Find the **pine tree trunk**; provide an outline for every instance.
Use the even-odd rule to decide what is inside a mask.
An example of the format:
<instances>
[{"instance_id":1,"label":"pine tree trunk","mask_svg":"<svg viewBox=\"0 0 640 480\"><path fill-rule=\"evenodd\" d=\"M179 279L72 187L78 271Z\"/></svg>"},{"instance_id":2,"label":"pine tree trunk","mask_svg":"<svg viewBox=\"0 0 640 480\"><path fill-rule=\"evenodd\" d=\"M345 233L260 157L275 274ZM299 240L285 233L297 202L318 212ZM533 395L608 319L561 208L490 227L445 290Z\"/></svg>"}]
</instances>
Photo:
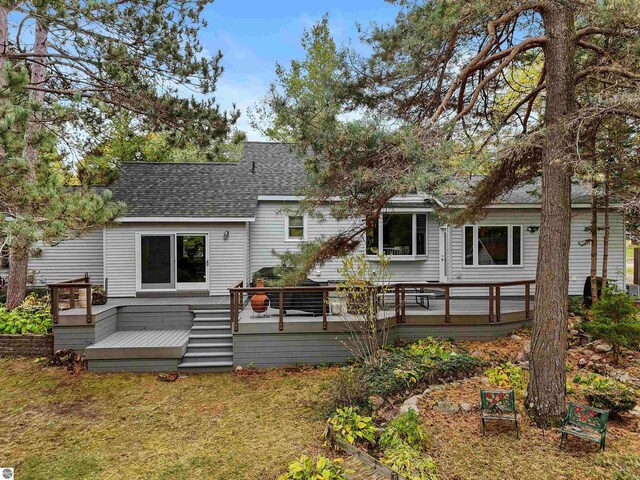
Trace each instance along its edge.
<instances>
[{"instance_id":1,"label":"pine tree trunk","mask_svg":"<svg viewBox=\"0 0 640 480\"><path fill-rule=\"evenodd\" d=\"M571 188L570 159L573 154L570 133L565 130L567 115L574 109L573 57L574 13L570 3L549 2L544 4L542 15L548 40L545 46L545 59L547 71L547 91L545 113L545 122L547 135L542 163L541 225L539 242L535 307L531 348L530 378L526 403L529 412L539 426L559 424L565 409L566 379L565 365L567 341L566 334L568 310L569 256L571 216Z\"/></svg>"},{"instance_id":2,"label":"pine tree trunk","mask_svg":"<svg viewBox=\"0 0 640 480\"><path fill-rule=\"evenodd\" d=\"M31 241L25 234L15 235L11 242L8 287L7 309L12 309L18 306L24 298L26 293L26 285L28 274L28 264ZM23 156L28 162L29 168L25 180L31 183L36 183L39 168L38 135L40 127L39 112L35 112L32 119L28 124L25 131ZM46 60L48 33L47 27L40 21L36 21L35 42L33 52L37 61L30 63L30 85L43 85L46 80ZM44 92L40 90L31 90L31 97L34 102L42 104L44 100Z\"/></svg>"},{"instance_id":3,"label":"pine tree trunk","mask_svg":"<svg viewBox=\"0 0 640 480\"><path fill-rule=\"evenodd\" d=\"M607 163L605 174L604 210L604 225L603 246L602 269L602 288L605 289L607 284L608 270L609 242L610 234L610 221L609 217L610 203L610 183L611 167L609 163Z\"/></svg>"},{"instance_id":4,"label":"pine tree trunk","mask_svg":"<svg viewBox=\"0 0 640 480\"><path fill-rule=\"evenodd\" d=\"M593 176L592 187L591 210L591 266L590 270L591 286L591 292L592 304L598 301L597 276L597 259L598 255L597 251L598 235L598 214L597 210L598 206L598 202L597 187L595 179L595 167L596 161L595 158L593 162L594 171Z\"/></svg>"},{"instance_id":5,"label":"pine tree trunk","mask_svg":"<svg viewBox=\"0 0 640 480\"><path fill-rule=\"evenodd\" d=\"M0 3L0 88L3 88L5 83L5 78L3 73L6 63L6 54L8 47L9 30L8 23L8 9ZM3 163L6 155L3 145L0 145L0 164Z\"/></svg>"}]
</instances>

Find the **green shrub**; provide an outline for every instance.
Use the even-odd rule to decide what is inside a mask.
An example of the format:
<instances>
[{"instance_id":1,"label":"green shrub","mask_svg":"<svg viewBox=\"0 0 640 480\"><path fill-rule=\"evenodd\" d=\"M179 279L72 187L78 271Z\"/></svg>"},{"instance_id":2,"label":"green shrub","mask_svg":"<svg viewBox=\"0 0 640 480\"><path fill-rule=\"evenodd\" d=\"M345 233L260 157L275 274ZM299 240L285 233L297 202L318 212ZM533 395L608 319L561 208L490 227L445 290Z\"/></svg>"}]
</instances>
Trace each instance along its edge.
<instances>
[{"instance_id":1,"label":"green shrub","mask_svg":"<svg viewBox=\"0 0 640 480\"><path fill-rule=\"evenodd\" d=\"M576 375L573 379L573 383L583 387L583 393L588 402L595 407L608 410L613 415L632 410L637 405L637 395L634 389L612 378L591 373L586 375Z\"/></svg>"},{"instance_id":2,"label":"green shrub","mask_svg":"<svg viewBox=\"0 0 640 480\"><path fill-rule=\"evenodd\" d=\"M637 346L640 341L640 329L639 310L633 297L614 286L608 286L604 291L602 296L594 305L591 310L591 321L584 323L584 329L596 338L604 340L611 344L615 363L618 363L621 347L628 348L632 346Z\"/></svg>"},{"instance_id":3,"label":"green shrub","mask_svg":"<svg viewBox=\"0 0 640 480\"><path fill-rule=\"evenodd\" d=\"M52 326L52 319L47 297L43 297L32 293L27 296L21 306L11 311L7 310L5 306L0 305L0 334L44 334L51 330Z\"/></svg>"},{"instance_id":4,"label":"green shrub","mask_svg":"<svg viewBox=\"0 0 640 480\"><path fill-rule=\"evenodd\" d=\"M426 430L420 423L418 414L414 410L410 410L400 415L386 425L379 439L379 444L382 449L387 450L405 445L418 450L423 450L427 447L428 435Z\"/></svg>"},{"instance_id":5,"label":"green shrub","mask_svg":"<svg viewBox=\"0 0 640 480\"><path fill-rule=\"evenodd\" d=\"M485 374L489 379L492 384L500 388L508 389L512 389L517 393L521 393L525 391L527 382L522 368L509 362L486 370Z\"/></svg>"},{"instance_id":6,"label":"green shrub","mask_svg":"<svg viewBox=\"0 0 640 480\"><path fill-rule=\"evenodd\" d=\"M425 339L421 339L407 347L409 355L434 359L447 359L450 355L455 354L450 343L445 341L434 339L432 336Z\"/></svg>"},{"instance_id":7,"label":"green shrub","mask_svg":"<svg viewBox=\"0 0 640 480\"><path fill-rule=\"evenodd\" d=\"M330 460L325 457L320 455L315 460L307 456L303 455L300 459L290 463L288 472L278 477L278 480L348 480L348 475L351 471L343 469L342 464L342 459Z\"/></svg>"},{"instance_id":8,"label":"green shrub","mask_svg":"<svg viewBox=\"0 0 640 480\"><path fill-rule=\"evenodd\" d=\"M446 359L435 361L430 372L430 380L432 383L438 381L445 381L453 379L467 378L476 374L480 370L483 365L482 361L475 357L465 354L455 354Z\"/></svg>"},{"instance_id":9,"label":"green shrub","mask_svg":"<svg viewBox=\"0 0 640 480\"><path fill-rule=\"evenodd\" d=\"M583 303L583 296L569 296L569 312L575 316L584 317L585 313L585 309Z\"/></svg>"},{"instance_id":10,"label":"green shrub","mask_svg":"<svg viewBox=\"0 0 640 480\"><path fill-rule=\"evenodd\" d=\"M437 480L437 466L431 457L423 454L423 453L407 446L402 446L386 450L381 461L396 472L402 475L409 480Z\"/></svg>"},{"instance_id":11,"label":"green shrub","mask_svg":"<svg viewBox=\"0 0 640 480\"><path fill-rule=\"evenodd\" d=\"M337 409L335 415L329 419L329 423L333 428L335 435L352 444L360 443L364 442L373 445L376 443L376 429L371 417L364 416L360 415L358 407L346 407Z\"/></svg>"}]
</instances>

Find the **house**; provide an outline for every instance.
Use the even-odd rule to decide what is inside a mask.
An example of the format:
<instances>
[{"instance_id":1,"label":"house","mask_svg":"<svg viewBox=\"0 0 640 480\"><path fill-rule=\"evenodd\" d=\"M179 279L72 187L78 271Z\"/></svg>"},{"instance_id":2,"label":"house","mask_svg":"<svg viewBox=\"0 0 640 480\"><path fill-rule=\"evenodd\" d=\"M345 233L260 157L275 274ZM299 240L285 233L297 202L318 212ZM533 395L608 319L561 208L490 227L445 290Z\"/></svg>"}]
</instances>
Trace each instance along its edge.
<instances>
[{"instance_id":1,"label":"house","mask_svg":"<svg viewBox=\"0 0 640 480\"><path fill-rule=\"evenodd\" d=\"M115 199L127 202L128 209L117 227L100 230L53 247L41 246L41 254L30 262L35 284L45 285L89 274L93 284L104 285L111 299L103 310L94 309L95 320L89 326L75 311L63 311L55 330L57 347L67 346L85 351L95 370L130 369L174 369L186 362L195 369L210 366L226 367L252 361L252 353L265 344L259 327L247 325L245 335L256 335L241 351L238 340L243 333L228 331L229 289L240 284L250 285L253 272L278 264L273 253L298 248L304 241L333 234L351 225L352 221L320 220L290 212L305 181L304 163L283 144L246 142L239 164L137 163L123 165L120 178L111 186ZM434 212L439 200L420 194L394 199L383 212L376 232L362 242L361 251L381 250L390 255L394 283L434 282L471 285L486 282L516 282L535 278L540 220L539 199L529 191L531 187L520 187L493 203L486 218L473 225L453 226L440 224ZM574 188L570 264L570 295L581 295L590 267L589 225L590 221L589 190L577 184ZM127 355L146 357L133 366L107 350L95 353L96 346L117 334L146 331L175 331L176 346L170 359L157 358L158 352L134 352ZM610 224L609 277L623 288L625 282L625 235L623 215L612 211ZM329 357L321 353L338 347L323 339L317 356L297 355L255 362L263 366L344 359L344 350ZM335 259L313 271L309 278L324 286L339 281L340 259ZM195 326L202 327L202 343L211 347L221 360L217 362L203 350L188 346ZM456 287L450 295L457 297L487 297L487 289ZM522 297L522 287L504 285L501 296ZM288 333L281 333L271 348L287 350ZM216 322L225 324L223 334L203 327L217 326ZM224 340L226 350L217 352L212 344ZM451 330L423 331L452 336ZM195 355L178 358L180 352Z\"/></svg>"}]
</instances>

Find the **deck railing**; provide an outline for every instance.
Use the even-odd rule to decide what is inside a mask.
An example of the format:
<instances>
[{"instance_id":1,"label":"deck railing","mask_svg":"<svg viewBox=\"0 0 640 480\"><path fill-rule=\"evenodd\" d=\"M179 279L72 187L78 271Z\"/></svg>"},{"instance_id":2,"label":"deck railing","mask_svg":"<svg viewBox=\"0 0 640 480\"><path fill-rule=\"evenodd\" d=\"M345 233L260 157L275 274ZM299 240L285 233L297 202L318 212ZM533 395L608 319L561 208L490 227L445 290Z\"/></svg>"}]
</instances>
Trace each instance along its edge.
<instances>
[{"instance_id":1,"label":"deck railing","mask_svg":"<svg viewBox=\"0 0 640 480\"><path fill-rule=\"evenodd\" d=\"M451 283L427 282L395 283L384 287L378 286L371 287L381 299L383 309L386 298L393 299L394 315L397 324L406 323L407 297L415 296L417 302L428 302L431 295L440 294L444 302L444 317L446 324L451 322L451 305L456 299L452 298L451 291L457 289L481 289L481 296L488 295L488 322L493 323L501 322L503 289L511 287L523 287L525 321L531 319L532 305L532 297L531 286L535 284L535 280L517 280L519 281L496 282ZM287 310L295 310L322 317L322 328L327 331L328 325L327 316L341 314L348 308L348 300L336 298L337 286L262 287L245 287L241 283L230 289L231 325L234 331L238 332L241 313L245 308L252 308L250 302L254 295L263 294L269 299L264 306L278 310L278 329L283 332Z\"/></svg>"},{"instance_id":2,"label":"deck railing","mask_svg":"<svg viewBox=\"0 0 640 480\"><path fill-rule=\"evenodd\" d=\"M66 281L50 284L48 286L51 302L51 306L52 320L55 325L59 322L59 312L63 310L76 308L80 304L79 300L80 292L84 292L86 300L86 305L84 306L86 313L86 323L92 323L92 288L89 275L85 273L85 276L78 278Z\"/></svg>"}]
</instances>

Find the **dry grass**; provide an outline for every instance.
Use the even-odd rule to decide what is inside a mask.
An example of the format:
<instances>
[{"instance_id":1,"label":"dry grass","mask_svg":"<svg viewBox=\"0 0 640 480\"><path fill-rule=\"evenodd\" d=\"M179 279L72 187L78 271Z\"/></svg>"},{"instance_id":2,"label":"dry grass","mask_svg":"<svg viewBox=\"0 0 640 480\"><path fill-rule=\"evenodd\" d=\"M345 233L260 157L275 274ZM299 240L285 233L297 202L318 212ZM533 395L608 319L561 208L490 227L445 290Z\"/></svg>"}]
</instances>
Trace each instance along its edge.
<instances>
[{"instance_id":1,"label":"dry grass","mask_svg":"<svg viewBox=\"0 0 640 480\"><path fill-rule=\"evenodd\" d=\"M580 480L611 479L640 479L640 431L637 418L629 416L617 421L612 420L608 426L607 452L599 454L597 444L569 438L567 450L559 451L559 435L557 430L542 431L530 423L525 416L521 421L521 438L517 441L512 424L489 423L486 437L482 437L478 411L448 415L432 408L438 400L446 400L479 404L479 391L484 384L476 377L458 386L450 386L425 398L420 407L424 422L432 436L432 445L430 451L440 469L440 478L446 480L473 480L483 478L500 478L513 480L546 479ZM523 405L519 400L518 411L523 412Z\"/></svg>"},{"instance_id":2,"label":"dry grass","mask_svg":"<svg viewBox=\"0 0 640 480\"><path fill-rule=\"evenodd\" d=\"M0 466L16 466L17 478L24 480L145 478L150 479L205 479L236 480L273 479L284 470L289 461L303 453L313 454L322 450L321 434L324 422L317 406L327 382L335 372L329 369L294 372L273 371L246 377L229 374L194 375L173 383L159 382L153 374L89 374L70 375L60 369L38 366L27 360L0 359L0 393L2 437L0 444Z\"/></svg>"}]
</instances>

